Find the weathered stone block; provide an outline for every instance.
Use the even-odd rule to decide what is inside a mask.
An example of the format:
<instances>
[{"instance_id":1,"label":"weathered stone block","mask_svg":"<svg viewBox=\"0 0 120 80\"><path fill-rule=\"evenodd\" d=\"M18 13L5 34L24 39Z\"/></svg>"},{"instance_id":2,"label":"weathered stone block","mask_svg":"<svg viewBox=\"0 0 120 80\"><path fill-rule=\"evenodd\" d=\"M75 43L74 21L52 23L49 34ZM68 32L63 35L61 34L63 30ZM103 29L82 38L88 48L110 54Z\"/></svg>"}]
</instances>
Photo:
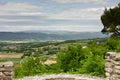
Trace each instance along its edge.
<instances>
[{"instance_id":1,"label":"weathered stone block","mask_svg":"<svg viewBox=\"0 0 120 80\"><path fill-rule=\"evenodd\" d=\"M13 71L13 67L11 68L12 67L8 68L10 67L6 68L0 68L0 72L9 72Z\"/></svg>"},{"instance_id":2,"label":"weathered stone block","mask_svg":"<svg viewBox=\"0 0 120 80\"><path fill-rule=\"evenodd\" d=\"M115 52L107 52L106 55L106 57L110 57L110 59L111 59L115 58L116 54Z\"/></svg>"},{"instance_id":3,"label":"weathered stone block","mask_svg":"<svg viewBox=\"0 0 120 80\"><path fill-rule=\"evenodd\" d=\"M112 73L113 71L113 69L111 68L105 68L105 71L108 73Z\"/></svg>"},{"instance_id":4,"label":"weathered stone block","mask_svg":"<svg viewBox=\"0 0 120 80\"><path fill-rule=\"evenodd\" d=\"M114 72L116 74L120 75L120 70L115 69Z\"/></svg>"},{"instance_id":5,"label":"weathered stone block","mask_svg":"<svg viewBox=\"0 0 120 80\"><path fill-rule=\"evenodd\" d=\"M15 80L13 79L14 77L14 66L13 62L0 62L0 80Z\"/></svg>"},{"instance_id":6,"label":"weathered stone block","mask_svg":"<svg viewBox=\"0 0 120 80\"><path fill-rule=\"evenodd\" d=\"M107 77L108 75L110 78L110 73L107 72L105 73Z\"/></svg>"},{"instance_id":7,"label":"weathered stone block","mask_svg":"<svg viewBox=\"0 0 120 80\"><path fill-rule=\"evenodd\" d=\"M4 72L0 72L0 77L4 77L6 76L2 73Z\"/></svg>"},{"instance_id":8,"label":"weathered stone block","mask_svg":"<svg viewBox=\"0 0 120 80\"><path fill-rule=\"evenodd\" d=\"M120 66L115 65L114 68L120 70Z\"/></svg>"},{"instance_id":9,"label":"weathered stone block","mask_svg":"<svg viewBox=\"0 0 120 80\"><path fill-rule=\"evenodd\" d=\"M12 66L13 67L14 66L13 62L9 61L10 62L0 62L0 67L11 67Z\"/></svg>"},{"instance_id":10,"label":"weathered stone block","mask_svg":"<svg viewBox=\"0 0 120 80\"><path fill-rule=\"evenodd\" d=\"M12 72L3 72L4 75L9 76L13 76L14 73Z\"/></svg>"},{"instance_id":11,"label":"weathered stone block","mask_svg":"<svg viewBox=\"0 0 120 80\"><path fill-rule=\"evenodd\" d=\"M115 65L120 66L120 62L112 60L111 59L111 63L113 63Z\"/></svg>"},{"instance_id":12,"label":"weathered stone block","mask_svg":"<svg viewBox=\"0 0 120 80\"><path fill-rule=\"evenodd\" d=\"M106 61L105 66L106 76L107 78L105 79L110 80L120 80L120 53L108 52L106 55Z\"/></svg>"},{"instance_id":13,"label":"weathered stone block","mask_svg":"<svg viewBox=\"0 0 120 80\"><path fill-rule=\"evenodd\" d=\"M105 58L106 62L111 62L111 59L106 59Z\"/></svg>"},{"instance_id":14,"label":"weathered stone block","mask_svg":"<svg viewBox=\"0 0 120 80\"><path fill-rule=\"evenodd\" d=\"M116 56L112 59L116 61L120 61L120 54L116 54Z\"/></svg>"},{"instance_id":15,"label":"weathered stone block","mask_svg":"<svg viewBox=\"0 0 120 80\"><path fill-rule=\"evenodd\" d=\"M114 74L109 78L112 80L118 80L117 76Z\"/></svg>"},{"instance_id":16,"label":"weathered stone block","mask_svg":"<svg viewBox=\"0 0 120 80\"><path fill-rule=\"evenodd\" d=\"M4 77L3 80L15 80L10 76L6 76L8 77Z\"/></svg>"},{"instance_id":17,"label":"weathered stone block","mask_svg":"<svg viewBox=\"0 0 120 80\"><path fill-rule=\"evenodd\" d=\"M114 66L114 64L110 62L106 62L105 65L106 68L113 68Z\"/></svg>"}]
</instances>

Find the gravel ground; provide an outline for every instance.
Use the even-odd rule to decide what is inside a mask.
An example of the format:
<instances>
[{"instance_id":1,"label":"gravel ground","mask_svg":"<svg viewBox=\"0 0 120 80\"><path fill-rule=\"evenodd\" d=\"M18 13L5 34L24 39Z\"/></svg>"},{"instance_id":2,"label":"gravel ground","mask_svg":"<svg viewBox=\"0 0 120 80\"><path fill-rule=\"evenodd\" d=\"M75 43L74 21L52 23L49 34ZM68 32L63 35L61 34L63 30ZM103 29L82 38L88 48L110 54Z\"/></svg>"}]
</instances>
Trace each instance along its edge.
<instances>
[{"instance_id":1,"label":"gravel ground","mask_svg":"<svg viewBox=\"0 0 120 80\"><path fill-rule=\"evenodd\" d=\"M101 78L92 76L81 75L77 74L53 74L49 75L45 75L37 76L26 77L19 79L15 79L18 80L50 80L52 77L52 80L106 80L105 78ZM61 77L63 79L60 79ZM58 77L59 79L57 79ZM54 79L54 78L55 78L56 79ZM72 79L70 79L70 78L71 78Z\"/></svg>"}]
</instances>

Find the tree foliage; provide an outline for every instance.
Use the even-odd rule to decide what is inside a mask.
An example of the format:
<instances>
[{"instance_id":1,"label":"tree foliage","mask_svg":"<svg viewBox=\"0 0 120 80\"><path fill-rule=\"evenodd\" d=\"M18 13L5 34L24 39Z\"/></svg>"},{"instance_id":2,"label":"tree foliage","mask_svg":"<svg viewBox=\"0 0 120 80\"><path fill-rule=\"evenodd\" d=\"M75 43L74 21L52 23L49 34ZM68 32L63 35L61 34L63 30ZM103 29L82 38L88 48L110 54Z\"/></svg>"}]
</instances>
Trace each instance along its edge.
<instances>
[{"instance_id":1,"label":"tree foliage","mask_svg":"<svg viewBox=\"0 0 120 80\"><path fill-rule=\"evenodd\" d=\"M111 37L112 36L113 37L120 38L120 4L117 4L119 5L113 8L108 9L106 8L102 16L101 17L102 25L103 23L104 27L102 30L102 33L112 33Z\"/></svg>"}]
</instances>

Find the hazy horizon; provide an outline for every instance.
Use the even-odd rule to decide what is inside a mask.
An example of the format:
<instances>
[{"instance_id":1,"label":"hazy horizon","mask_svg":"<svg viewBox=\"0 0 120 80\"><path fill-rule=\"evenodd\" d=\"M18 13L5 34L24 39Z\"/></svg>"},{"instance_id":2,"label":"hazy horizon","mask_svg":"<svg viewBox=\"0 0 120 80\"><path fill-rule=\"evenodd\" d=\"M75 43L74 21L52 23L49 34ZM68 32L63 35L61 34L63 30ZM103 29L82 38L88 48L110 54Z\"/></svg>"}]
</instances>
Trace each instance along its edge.
<instances>
[{"instance_id":1,"label":"hazy horizon","mask_svg":"<svg viewBox=\"0 0 120 80\"><path fill-rule=\"evenodd\" d=\"M39 30L37 31L41 30L60 31L67 31L84 32L100 32L103 27L103 26L100 20L100 16L102 15L105 8L106 7L108 8L117 6L119 0L0 0L0 32L16 32L27 31L34 30L32 31Z\"/></svg>"},{"instance_id":2,"label":"hazy horizon","mask_svg":"<svg viewBox=\"0 0 120 80\"><path fill-rule=\"evenodd\" d=\"M80 31L68 30L25 30L21 31L0 31L1 32L67 32L80 33L89 32L87 33L92 32L98 32L103 33L100 31L88 31L90 30L86 31Z\"/></svg>"}]
</instances>

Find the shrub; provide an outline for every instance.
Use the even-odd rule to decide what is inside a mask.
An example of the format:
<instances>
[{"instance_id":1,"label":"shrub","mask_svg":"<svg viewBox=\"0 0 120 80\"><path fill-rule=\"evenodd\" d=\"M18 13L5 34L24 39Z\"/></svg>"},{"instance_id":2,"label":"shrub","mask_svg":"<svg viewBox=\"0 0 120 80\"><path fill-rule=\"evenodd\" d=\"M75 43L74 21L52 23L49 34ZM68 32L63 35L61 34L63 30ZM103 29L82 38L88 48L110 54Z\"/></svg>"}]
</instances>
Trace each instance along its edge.
<instances>
[{"instance_id":1,"label":"shrub","mask_svg":"<svg viewBox=\"0 0 120 80\"><path fill-rule=\"evenodd\" d=\"M23 74L26 76L37 74L43 73L42 72L43 68L41 62L40 63L40 58L36 57L30 57L26 59L22 64Z\"/></svg>"},{"instance_id":2,"label":"shrub","mask_svg":"<svg viewBox=\"0 0 120 80\"><path fill-rule=\"evenodd\" d=\"M105 67L104 66L105 62L104 58L99 55L95 55L91 53L88 58L87 57L84 61L83 59L83 63L82 68L78 69L79 74L80 73L89 74L97 76L104 76L105 74L105 70L104 72Z\"/></svg>"},{"instance_id":3,"label":"shrub","mask_svg":"<svg viewBox=\"0 0 120 80\"><path fill-rule=\"evenodd\" d=\"M64 72L67 72L73 70L71 71L76 71L78 67L79 68L83 66L81 64L81 60L82 60L86 58L86 55L87 51L85 54L85 52L81 45L79 44L75 45L77 46L69 46L65 52L58 53L57 57L57 61L60 66L61 70L62 68Z\"/></svg>"},{"instance_id":4,"label":"shrub","mask_svg":"<svg viewBox=\"0 0 120 80\"><path fill-rule=\"evenodd\" d=\"M100 76L104 76L105 74L104 68L105 61L104 57L106 52L107 52L107 48L103 47L103 45L100 45L95 42L94 42L91 44L86 48L82 48L82 46L78 44L74 46L69 46L67 50L64 52L59 53L57 57L58 59L58 63L60 64L61 70L62 68L64 72L77 73L82 73L94 75Z\"/></svg>"},{"instance_id":5,"label":"shrub","mask_svg":"<svg viewBox=\"0 0 120 80\"><path fill-rule=\"evenodd\" d=\"M20 67L16 67L15 72L15 76L19 77L28 76L39 74L43 73L45 69L45 68L41 63L41 62L40 58L36 57L29 57L23 61Z\"/></svg>"},{"instance_id":6,"label":"shrub","mask_svg":"<svg viewBox=\"0 0 120 80\"><path fill-rule=\"evenodd\" d=\"M24 77L23 71L21 67L22 66L17 67L19 66L15 67L15 78L19 78Z\"/></svg>"},{"instance_id":7,"label":"shrub","mask_svg":"<svg viewBox=\"0 0 120 80\"><path fill-rule=\"evenodd\" d=\"M44 73L51 73L49 74L54 73L59 73L63 72L62 69L61 70L59 64L50 64L52 65L48 65L44 66L46 67L46 72Z\"/></svg>"},{"instance_id":8,"label":"shrub","mask_svg":"<svg viewBox=\"0 0 120 80\"><path fill-rule=\"evenodd\" d=\"M120 40L112 39L108 39L105 43L105 45L109 51L111 51L120 52Z\"/></svg>"}]
</instances>

